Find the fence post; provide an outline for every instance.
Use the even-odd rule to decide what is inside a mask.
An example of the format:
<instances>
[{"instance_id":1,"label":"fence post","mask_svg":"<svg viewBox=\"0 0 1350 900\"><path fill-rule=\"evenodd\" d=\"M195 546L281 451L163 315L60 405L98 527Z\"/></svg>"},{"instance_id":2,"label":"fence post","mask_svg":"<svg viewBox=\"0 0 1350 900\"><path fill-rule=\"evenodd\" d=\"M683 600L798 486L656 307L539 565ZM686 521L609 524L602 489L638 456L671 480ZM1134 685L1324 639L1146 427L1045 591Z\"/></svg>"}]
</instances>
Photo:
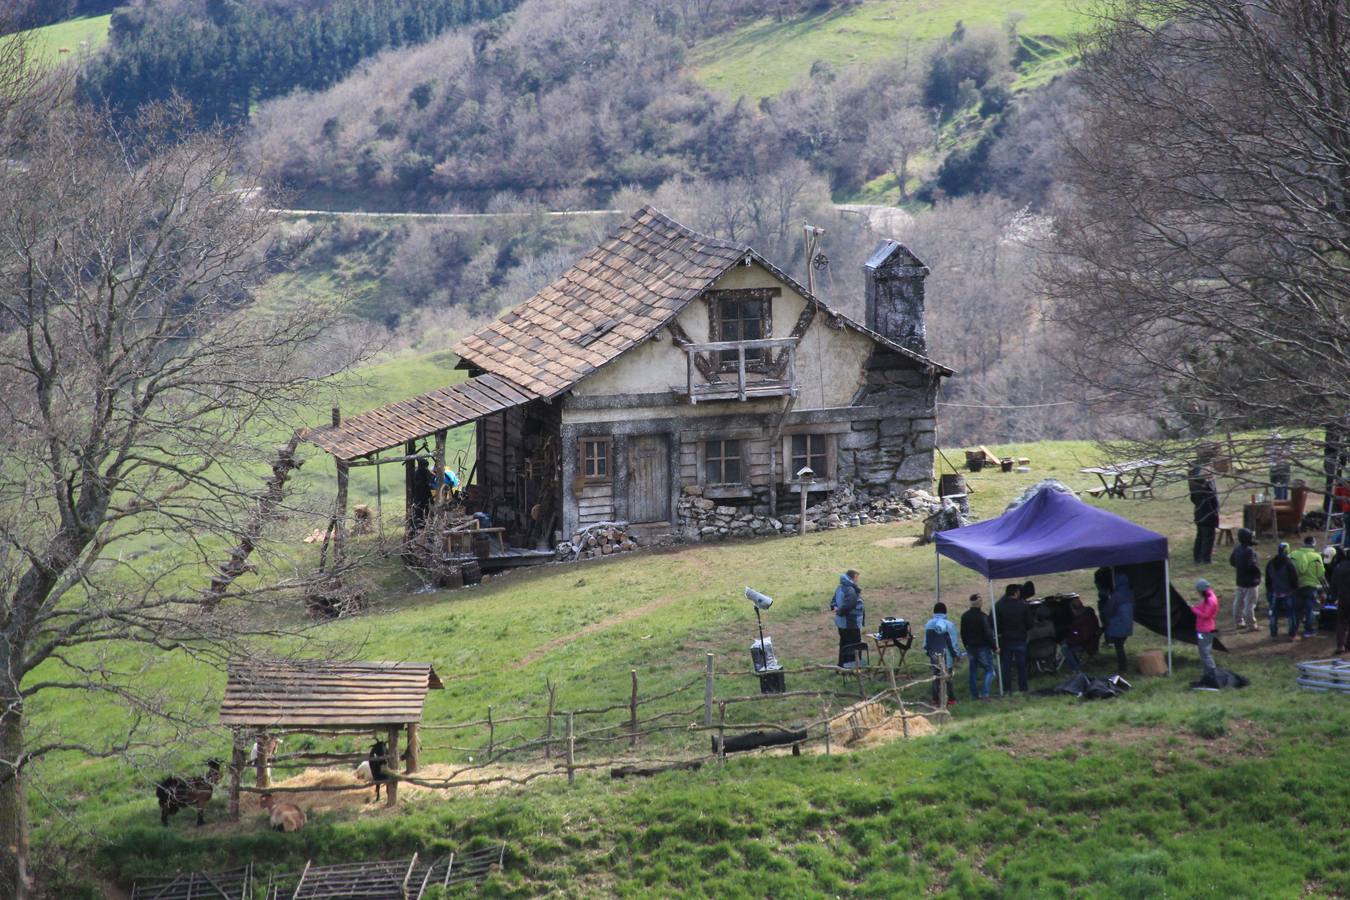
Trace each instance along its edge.
<instances>
[{"instance_id":1,"label":"fence post","mask_svg":"<svg viewBox=\"0 0 1350 900\"><path fill-rule=\"evenodd\" d=\"M938 668L939 670L939 712L944 714L944 718L950 718L949 713L947 713L948 689L947 684L947 667L945 659L945 654L939 660Z\"/></svg>"},{"instance_id":2,"label":"fence post","mask_svg":"<svg viewBox=\"0 0 1350 900\"><path fill-rule=\"evenodd\" d=\"M630 719L630 748L636 748L638 741L638 674L636 669L630 670L631 678Z\"/></svg>"},{"instance_id":3,"label":"fence post","mask_svg":"<svg viewBox=\"0 0 1350 900\"><path fill-rule=\"evenodd\" d=\"M492 708L489 704L487 708L487 723L489 732L487 753L489 762L493 758L495 743L495 729L492 718Z\"/></svg>"},{"instance_id":4,"label":"fence post","mask_svg":"<svg viewBox=\"0 0 1350 900\"><path fill-rule=\"evenodd\" d=\"M726 756L725 751L725 724L726 702L722 700L719 704L718 747L718 764L719 768L724 768Z\"/></svg>"},{"instance_id":5,"label":"fence post","mask_svg":"<svg viewBox=\"0 0 1350 900\"><path fill-rule=\"evenodd\" d=\"M566 761L568 782L570 786L575 784L574 756L575 745L574 736L574 712L568 711L566 721Z\"/></svg>"},{"instance_id":6,"label":"fence post","mask_svg":"<svg viewBox=\"0 0 1350 900\"><path fill-rule=\"evenodd\" d=\"M548 697L544 753L546 760L551 758L551 746L553 735L553 722L554 718L556 686L553 685L550 680L546 678L546 686Z\"/></svg>"},{"instance_id":7,"label":"fence post","mask_svg":"<svg viewBox=\"0 0 1350 900\"><path fill-rule=\"evenodd\" d=\"M907 739L909 736L908 715L904 703L902 690L898 690L896 695L901 717L902 736Z\"/></svg>"},{"instance_id":8,"label":"fence post","mask_svg":"<svg viewBox=\"0 0 1350 900\"><path fill-rule=\"evenodd\" d=\"M714 654L710 652L706 654L705 675L704 720L704 727L711 727L714 695Z\"/></svg>"},{"instance_id":9,"label":"fence post","mask_svg":"<svg viewBox=\"0 0 1350 900\"><path fill-rule=\"evenodd\" d=\"M825 755L831 755L831 734L832 730L830 721L828 719L825 723L824 743L825 741Z\"/></svg>"}]
</instances>

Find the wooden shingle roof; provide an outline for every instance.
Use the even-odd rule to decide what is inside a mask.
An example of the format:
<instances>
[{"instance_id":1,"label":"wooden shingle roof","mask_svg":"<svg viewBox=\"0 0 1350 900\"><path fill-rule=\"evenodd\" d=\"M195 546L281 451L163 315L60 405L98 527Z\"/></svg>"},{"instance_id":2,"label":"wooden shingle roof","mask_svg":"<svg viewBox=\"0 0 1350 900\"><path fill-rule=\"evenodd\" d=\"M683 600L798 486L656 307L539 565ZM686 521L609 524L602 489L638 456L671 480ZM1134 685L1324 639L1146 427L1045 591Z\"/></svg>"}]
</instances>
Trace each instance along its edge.
<instances>
[{"instance_id":1,"label":"wooden shingle roof","mask_svg":"<svg viewBox=\"0 0 1350 900\"><path fill-rule=\"evenodd\" d=\"M373 452L397 446L443 429L460 426L488 414L536 399L537 395L495 375L485 374L464 382L352 416L337 426L309 429L303 437L338 458L349 461Z\"/></svg>"},{"instance_id":2,"label":"wooden shingle roof","mask_svg":"<svg viewBox=\"0 0 1350 900\"><path fill-rule=\"evenodd\" d=\"M746 258L749 248L693 232L651 207L645 207L546 288L454 347L466 364L502 376L543 397L553 397L628 350L670 320L733 265Z\"/></svg>"},{"instance_id":3,"label":"wooden shingle roof","mask_svg":"<svg viewBox=\"0 0 1350 900\"><path fill-rule=\"evenodd\" d=\"M420 722L427 690L444 688L430 663L384 662L271 662L250 660L229 662L226 688L219 719L225 725L261 727L310 727L331 728L390 725Z\"/></svg>"},{"instance_id":4,"label":"wooden shingle roof","mask_svg":"<svg viewBox=\"0 0 1350 900\"><path fill-rule=\"evenodd\" d=\"M940 374L951 375L952 371L828 308L793 279L749 247L696 233L648 205L638 212L549 286L455 346L462 365L498 375L544 398L555 397L661 328L737 263L753 260L842 324Z\"/></svg>"},{"instance_id":5,"label":"wooden shingle roof","mask_svg":"<svg viewBox=\"0 0 1350 900\"><path fill-rule=\"evenodd\" d=\"M856 331L938 375L949 376L952 371L829 308L797 282L750 247L699 234L649 206L644 207L550 285L455 346L462 367L479 371L471 380L351 417L339 426L310 429L303 437L340 459L348 461L536 399L552 399L661 329L738 263L754 261L831 317L831 321Z\"/></svg>"}]
</instances>

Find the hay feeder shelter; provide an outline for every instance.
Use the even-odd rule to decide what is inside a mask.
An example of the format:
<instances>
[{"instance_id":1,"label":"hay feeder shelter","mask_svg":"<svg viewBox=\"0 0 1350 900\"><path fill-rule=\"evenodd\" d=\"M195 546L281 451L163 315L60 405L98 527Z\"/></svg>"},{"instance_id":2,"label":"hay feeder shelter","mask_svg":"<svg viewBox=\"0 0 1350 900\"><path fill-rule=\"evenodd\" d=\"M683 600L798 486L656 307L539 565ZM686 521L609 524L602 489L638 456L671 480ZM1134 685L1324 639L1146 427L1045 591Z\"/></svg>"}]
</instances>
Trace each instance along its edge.
<instances>
[{"instance_id":1,"label":"hay feeder shelter","mask_svg":"<svg viewBox=\"0 0 1350 900\"><path fill-rule=\"evenodd\" d=\"M405 774L418 770L418 731L428 690L444 688L431 663L234 660L229 663L219 721L233 730L229 804L230 817L237 818L246 743L251 738L257 741L255 788L269 789L269 739L282 734L309 734L325 736L340 734L371 734L387 742L386 770L398 772L400 732L406 732L407 751ZM397 779L387 782L387 805L397 803Z\"/></svg>"}]
</instances>

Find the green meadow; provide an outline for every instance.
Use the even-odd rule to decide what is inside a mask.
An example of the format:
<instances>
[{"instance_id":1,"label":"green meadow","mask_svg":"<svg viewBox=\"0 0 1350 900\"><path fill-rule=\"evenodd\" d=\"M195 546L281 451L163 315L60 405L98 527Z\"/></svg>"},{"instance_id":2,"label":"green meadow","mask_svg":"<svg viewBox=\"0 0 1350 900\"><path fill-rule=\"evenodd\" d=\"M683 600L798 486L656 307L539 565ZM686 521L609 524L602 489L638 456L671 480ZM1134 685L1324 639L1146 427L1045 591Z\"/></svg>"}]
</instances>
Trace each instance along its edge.
<instances>
[{"instance_id":1,"label":"green meadow","mask_svg":"<svg viewBox=\"0 0 1350 900\"><path fill-rule=\"evenodd\" d=\"M33 29L26 32L33 40L33 48L39 58L49 62L60 62L96 52L107 42L111 15L73 19Z\"/></svg>"},{"instance_id":2,"label":"green meadow","mask_svg":"<svg viewBox=\"0 0 1350 900\"><path fill-rule=\"evenodd\" d=\"M1233 652L1222 662L1254 680L1244 692L1208 693L1188 690L1200 670L1193 648L1179 644L1175 678L1135 678L1136 689L1124 698L1096 703L1033 695L970 703L959 671L955 715L935 734L842 754L735 756L724 767L612 782L602 770L515 787L413 793L394 811L363 803L313 811L309 826L294 835L273 834L256 812L226 823L223 792L218 793L200 830L185 813L161 829L151 787L160 770L56 756L43 764L32 804L41 855L66 871L71 896L97 896L101 886L194 869L221 870L253 861L261 871L297 871L306 861L335 862L506 842L506 867L485 886L488 896L891 896L915 892L954 897L1338 896L1350 891L1350 852L1343 823L1350 787L1335 773L1350 734L1350 711L1343 699L1295 689L1294 647L1259 634L1230 637ZM545 679L556 685L558 710L624 703L634 668L646 696L697 682L707 653L714 653L719 672L745 671L755 618L740 592L748 584L776 597L764 624L789 668L831 661L836 636L825 607L840 570L860 569L871 623L884 614L926 620L933 598L933 552L907 543L921 528L910 522L842 529L793 538L667 548L515 573L468 590L428 592L394 561L372 561L368 576L380 587L366 615L316 627L311 637L367 658L434 662L447 687L429 695L424 722L439 724L542 712ZM1031 473L969 475L975 512L990 517L1035 480L1053 475L1080 489L1093 485L1077 468L1100 460L1088 443L1044 443L994 449L1032 458ZM1151 501L1088 500L1167 534L1173 540L1174 583L1185 587L1200 571L1189 563L1189 504L1176 484ZM208 712L218 703L224 675L213 668L169 654L147 662L128 650L126 662L175 696ZM77 696L33 708L33 721L89 738L119 733L126 714ZM226 756L228 737L213 731L171 751L162 765L192 773L208 755ZM465 763L485 734L467 738L469 749L450 750L445 732L424 732L423 766ZM707 733L676 731L650 740L650 754L707 752ZM943 568L943 594L958 612L965 594L986 589L979 577L949 564ZM434 359L417 375L392 363L386 377L424 390L446 370ZM1090 572L1036 578L1040 590L1091 590ZM829 687L835 675L789 675L789 688ZM497 742L538 736L527 722L497 731ZM1298 656L1329 656L1328 638L1295 645ZM1222 561L1206 571L1227 596L1231 570ZM772 715L760 704L742 704L732 722ZM1162 646L1161 637L1136 631L1129 651ZM900 677L920 678L924 669L914 657ZM701 689L670 702L697 708ZM807 705L778 714L807 719ZM746 693L725 678L718 692ZM305 469L317 488L323 468ZM1057 683L1046 675L1032 689Z\"/></svg>"},{"instance_id":3,"label":"green meadow","mask_svg":"<svg viewBox=\"0 0 1350 900\"><path fill-rule=\"evenodd\" d=\"M1013 20L1020 34L1033 41L1033 60L1027 71L1040 71L1045 64L1062 65L1063 51L1050 52L1046 47L1064 45L1091 23L1084 5L1064 0L1021 0L1006 4L975 0L869 0L855 6L779 21L768 17L701 42L691 52L690 63L695 77L711 89L728 96L756 98L778 94L805 78L816 61L823 61L841 69L848 66L908 59L912 65L922 65L930 42L949 36L958 24L1000 27Z\"/></svg>"}]
</instances>

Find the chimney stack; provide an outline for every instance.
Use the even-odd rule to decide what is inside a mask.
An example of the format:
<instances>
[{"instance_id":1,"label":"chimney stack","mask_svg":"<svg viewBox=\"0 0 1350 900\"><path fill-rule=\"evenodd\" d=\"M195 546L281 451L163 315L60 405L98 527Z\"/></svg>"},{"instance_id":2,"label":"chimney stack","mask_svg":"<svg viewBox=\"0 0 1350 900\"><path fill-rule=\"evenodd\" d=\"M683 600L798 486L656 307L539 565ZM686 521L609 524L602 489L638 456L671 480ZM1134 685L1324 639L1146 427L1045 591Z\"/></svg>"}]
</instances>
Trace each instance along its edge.
<instances>
[{"instance_id":1,"label":"chimney stack","mask_svg":"<svg viewBox=\"0 0 1350 900\"><path fill-rule=\"evenodd\" d=\"M874 250L864 265L866 312L865 323L868 328L912 351L926 355L926 343L924 317L924 280L930 270L903 245L891 240L884 240Z\"/></svg>"}]
</instances>

